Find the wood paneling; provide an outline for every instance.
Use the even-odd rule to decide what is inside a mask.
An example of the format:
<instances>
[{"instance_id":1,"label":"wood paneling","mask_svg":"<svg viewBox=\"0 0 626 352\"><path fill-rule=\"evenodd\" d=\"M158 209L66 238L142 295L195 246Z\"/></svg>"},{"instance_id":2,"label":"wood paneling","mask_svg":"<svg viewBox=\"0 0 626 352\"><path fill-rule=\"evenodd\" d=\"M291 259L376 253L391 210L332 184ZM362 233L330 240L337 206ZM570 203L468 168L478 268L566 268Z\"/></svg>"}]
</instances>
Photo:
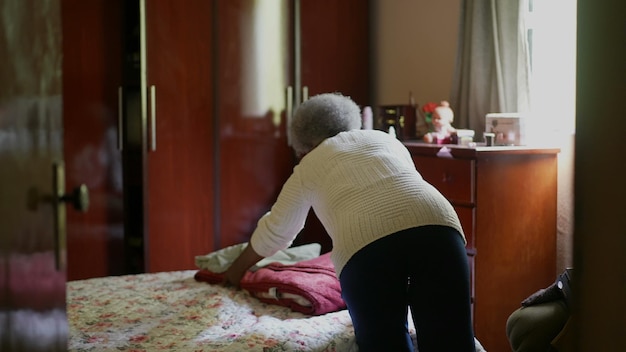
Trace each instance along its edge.
<instances>
[{"instance_id":1,"label":"wood paneling","mask_svg":"<svg viewBox=\"0 0 626 352\"><path fill-rule=\"evenodd\" d=\"M350 97L362 107L372 105L370 93L370 24L369 20L370 10L368 3L360 0L346 0L342 1L326 0L300 1L301 65L300 77L302 87L307 87L309 96L330 92L339 92ZM325 230L314 212L310 211L304 228L294 243L298 244L316 242L322 244L322 253L332 250L332 243Z\"/></svg>"},{"instance_id":2,"label":"wood paneling","mask_svg":"<svg viewBox=\"0 0 626 352\"><path fill-rule=\"evenodd\" d=\"M61 2L63 46L63 98L64 154L66 166L66 187L69 191L83 183L88 186L90 194L90 206L87 214L68 209L67 218L68 280L120 274L124 272L123 248L124 224L123 190L121 169L122 157L117 145L118 139L118 88L121 84L121 35L122 27L121 22L122 10L120 1L98 0L89 1L65 0Z\"/></svg>"},{"instance_id":3,"label":"wood paneling","mask_svg":"<svg viewBox=\"0 0 626 352\"><path fill-rule=\"evenodd\" d=\"M219 221L215 235L221 247L248 241L260 217L271 208L284 182L290 174L294 164L293 153L287 144L286 127L286 88L293 85L292 44L293 9L287 1L218 0L216 23L218 33L216 47L216 82L219 92L216 121L218 125L217 144L219 183Z\"/></svg>"},{"instance_id":4,"label":"wood paneling","mask_svg":"<svg viewBox=\"0 0 626 352\"><path fill-rule=\"evenodd\" d=\"M207 253L213 250L214 174L213 138L212 31L212 3L204 0L168 1L146 1L146 58L148 107L155 106L155 112L148 108L148 132L154 127L156 131L156 139L148 133L145 206L146 271L151 272L195 268L194 256ZM152 85L156 94L150 95ZM155 114L154 123L150 117Z\"/></svg>"},{"instance_id":5,"label":"wood paneling","mask_svg":"<svg viewBox=\"0 0 626 352\"><path fill-rule=\"evenodd\" d=\"M300 1L300 12L296 13L292 2L281 2L279 7L273 9L274 18L261 17L261 2L228 0L219 2L218 68L220 141L220 204L221 222L219 234L221 246L247 241L261 215L268 211L296 162L293 153L287 143L286 130L286 88L297 83L296 76L300 75L302 86L308 87L310 95L326 92L338 91L351 96L362 105L369 103L368 6L360 1ZM304 228L296 240L295 244L321 242L324 252L331 249L330 239L312 211ZM296 16L300 22L301 43L294 43ZM295 51L300 50L301 70L297 71ZM273 7L279 2L265 1ZM280 61L271 61L278 54ZM324 25L320 25L320 18L324 18ZM282 30L272 32L276 26Z\"/></svg>"},{"instance_id":6,"label":"wood paneling","mask_svg":"<svg viewBox=\"0 0 626 352\"><path fill-rule=\"evenodd\" d=\"M370 88L369 22L369 7L368 2L359 0L340 1L330 0L317 0L315 1L301 1L301 29L302 85L309 87L309 96L329 92L340 92L351 97L355 102L361 106L371 105Z\"/></svg>"},{"instance_id":7,"label":"wood paneling","mask_svg":"<svg viewBox=\"0 0 626 352\"><path fill-rule=\"evenodd\" d=\"M509 315L520 306L522 300L541 288L547 287L555 281L556 263L556 180L557 161L556 155L535 155L511 157L494 156L478 160L477 171L476 263L475 306L475 319L476 334L487 350L505 351L509 347L504 328Z\"/></svg>"},{"instance_id":8,"label":"wood paneling","mask_svg":"<svg viewBox=\"0 0 626 352\"><path fill-rule=\"evenodd\" d=\"M110 10L101 1L89 9L77 8L68 21L75 35L70 42L81 43L80 50L69 45L67 54L82 67L95 66L76 75L78 98L92 93L85 85L94 84L98 103L116 113L118 86L123 85L123 172L118 170L124 184L124 239L123 253L105 250L112 240L105 238L88 250L99 250L98 255L83 256L76 248L77 263L86 263L95 257L99 263L115 263L127 272L149 272L195 268L194 257L228 245L247 241L261 216L269 210L296 162L287 138L287 88L296 85L296 51L301 48L302 75L312 92L339 91L352 96L361 104L367 104L369 95L368 27L367 8L359 1L323 2L324 6L308 1L301 1L302 45L295 44L296 1L204 0L124 1L122 11L115 6L115 20L107 20ZM313 216L300 238L322 243L326 251L330 249L330 241L318 221ZM105 23L110 33L97 26L99 35L85 39L79 27ZM140 4L145 4L145 38L139 35ZM102 128L93 122L80 121L79 128ZM85 276L100 276L111 273L98 268ZM332 20L320 31L318 24L321 17ZM100 34L119 38L114 41L101 42ZM142 61L139 48L143 42L147 51ZM92 68L98 75L85 76ZM116 127L114 118L109 126Z\"/></svg>"}]
</instances>

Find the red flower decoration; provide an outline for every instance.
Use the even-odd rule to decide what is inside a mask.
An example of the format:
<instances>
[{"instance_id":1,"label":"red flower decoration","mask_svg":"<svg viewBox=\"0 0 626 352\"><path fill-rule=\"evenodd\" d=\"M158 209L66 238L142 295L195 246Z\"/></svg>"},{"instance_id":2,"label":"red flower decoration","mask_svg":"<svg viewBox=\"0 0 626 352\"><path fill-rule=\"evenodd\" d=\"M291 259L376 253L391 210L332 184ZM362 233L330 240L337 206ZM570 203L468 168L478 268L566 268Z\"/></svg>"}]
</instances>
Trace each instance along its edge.
<instances>
[{"instance_id":1,"label":"red flower decoration","mask_svg":"<svg viewBox=\"0 0 626 352\"><path fill-rule=\"evenodd\" d=\"M438 104L433 102L430 102L426 104L422 107L423 112L428 114L434 112L435 108L439 105Z\"/></svg>"},{"instance_id":2,"label":"red flower decoration","mask_svg":"<svg viewBox=\"0 0 626 352\"><path fill-rule=\"evenodd\" d=\"M435 110L439 105L438 104L433 102L428 102L430 103L426 103L422 108L423 113L424 112L425 121L429 126L429 131L432 131L432 127L431 125L432 119L432 115Z\"/></svg>"}]
</instances>

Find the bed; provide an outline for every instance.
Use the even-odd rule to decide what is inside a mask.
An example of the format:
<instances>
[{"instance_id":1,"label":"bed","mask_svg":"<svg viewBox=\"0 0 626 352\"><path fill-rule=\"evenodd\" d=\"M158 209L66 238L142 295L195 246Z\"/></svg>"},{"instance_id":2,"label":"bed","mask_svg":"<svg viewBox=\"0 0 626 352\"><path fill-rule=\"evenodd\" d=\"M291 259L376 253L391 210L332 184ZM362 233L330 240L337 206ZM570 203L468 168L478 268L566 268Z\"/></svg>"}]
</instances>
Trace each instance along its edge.
<instances>
[{"instance_id":1,"label":"bed","mask_svg":"<svg viewBox=\"0 0 626 352\"><path fill-rule=\"evenodd\" d=\"M264 302L249 291L231 288L198 280L199 269L107 277L67 282L67 311L69 326L69 351L233 351L358 351L349 314L345 309L317 315L304 314L288 307L271 303L267 298ZM415 330L410 326L411 333L415 337ZM477 341L478 352L483 349Z\"/></svg>"},{"instance_id":2,"label":"bed","mask_svg":"<svg viewBox=\"0 0 626 352\"><path fill-rule=\"evenodd\" d=\"M253 297L246 291L195 281L196 270L182 271L100 278L67 282L67 310L70 334L69 351L156 351L160 350L181 351L356 351L350 317L345 310L318 316L309 316L282 306L264 303Z\"/></svg>"}]
</instances>

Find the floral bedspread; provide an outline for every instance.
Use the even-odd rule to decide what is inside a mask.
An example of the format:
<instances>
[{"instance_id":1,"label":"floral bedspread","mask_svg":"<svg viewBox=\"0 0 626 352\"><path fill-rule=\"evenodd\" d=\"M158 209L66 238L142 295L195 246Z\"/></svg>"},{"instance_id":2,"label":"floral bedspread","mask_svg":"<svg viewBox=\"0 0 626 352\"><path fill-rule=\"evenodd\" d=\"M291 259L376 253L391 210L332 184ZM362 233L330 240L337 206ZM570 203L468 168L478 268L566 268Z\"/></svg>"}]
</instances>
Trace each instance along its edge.
<instances>
[{"instance_id":1,"label":"floral bedspread","mask_svg":"<svg viewBox=\"0 0 626 352\"><path fill-rule=\"evenodd\" d=\"M193 277L196 270L181 271L111 277L67 282L67 310L70 332L69 351L234 351L357 351L350 316L345 310L320 316L307 316L279 306L261 303L246 292L195 281Z\"/></svg>"},{"instance_id":2,"label":"floral bedspread","mask_svg":"<svg viewBox=\"0 0 626 352\"><path fill-rule=\"evenodd\" d=\"M110 277L67 282L67 314L69 325L69 351L118 351L147 352L163 350L184 352L189 351L197 352L286 351L302 351L357 352L351 320L347 310L340 311L319 316L308 316L285 307L263 303L244 291L196 281L193 277L197 270L181 271ZM415 331L409 318L409 327L415 344ZM476 352L486 352L477 340Z\"/></svg>"}]
</instances>

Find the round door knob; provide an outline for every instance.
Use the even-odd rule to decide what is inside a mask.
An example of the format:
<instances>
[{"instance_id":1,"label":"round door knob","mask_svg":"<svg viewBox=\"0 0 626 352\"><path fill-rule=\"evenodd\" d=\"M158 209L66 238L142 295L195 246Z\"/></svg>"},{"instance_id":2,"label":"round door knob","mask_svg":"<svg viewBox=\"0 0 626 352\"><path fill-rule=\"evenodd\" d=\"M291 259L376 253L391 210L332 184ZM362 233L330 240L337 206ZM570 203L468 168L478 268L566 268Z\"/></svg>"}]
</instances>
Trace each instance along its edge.
<instances>
[{"instance_id":1,"label":"round door knob","mask_svg":"<svg viewBox=\"0 0 626 352\"><path fill-rule=\"evenodd\" d=\"M75 209L82 212L86 212L89 207L89 192L87 187L85 184L81 184L81 185L75 188L72 193L66 194L60 197L60 201L71 203Z\"/></svg>"}]
</instances>

